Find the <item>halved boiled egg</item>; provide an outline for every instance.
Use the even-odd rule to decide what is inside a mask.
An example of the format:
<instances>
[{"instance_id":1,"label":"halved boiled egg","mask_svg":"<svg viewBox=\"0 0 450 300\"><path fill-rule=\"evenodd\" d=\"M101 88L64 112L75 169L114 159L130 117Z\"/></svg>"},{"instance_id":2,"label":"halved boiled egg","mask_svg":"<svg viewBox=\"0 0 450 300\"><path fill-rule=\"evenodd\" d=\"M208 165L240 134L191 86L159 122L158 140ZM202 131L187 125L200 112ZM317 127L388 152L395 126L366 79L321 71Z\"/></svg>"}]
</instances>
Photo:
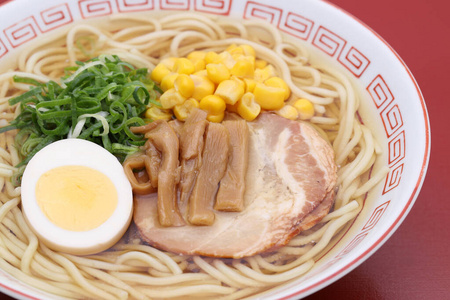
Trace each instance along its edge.
<instances>
[{"instance_id":1,"label":"halved boiled egg","mask_svg":"<svg viewBox=\"0 0 450 300\"><path fill-rule=\"evenodd\" d=\"M114 155L95 143L80 139L65 139L53 143L40 150L28 163L22 178L21 192L22 196L22 209L26 220L32 229L43 243L52 249L72 254L83 255L97 253L107 249L117 242L123 235L131 222L133 203L132 189L121 164Z\"/></svg>"}]
</instances>

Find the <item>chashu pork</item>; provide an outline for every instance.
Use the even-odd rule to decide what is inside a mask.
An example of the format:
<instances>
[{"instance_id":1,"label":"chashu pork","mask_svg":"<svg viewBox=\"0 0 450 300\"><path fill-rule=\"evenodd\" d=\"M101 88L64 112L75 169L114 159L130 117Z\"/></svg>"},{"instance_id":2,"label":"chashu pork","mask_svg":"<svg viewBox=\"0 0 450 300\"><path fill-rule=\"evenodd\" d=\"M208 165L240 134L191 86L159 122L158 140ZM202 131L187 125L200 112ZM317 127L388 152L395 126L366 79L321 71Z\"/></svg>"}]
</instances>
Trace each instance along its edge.
<instances>
[{"instance_id":1,"label":"chashu pork","mask_svg":"<svg viewBox=\"0 0 450 300\"><path fill-rule=\"evenodd\" d=\"M327 214L334 201L336 192L337 168L334 162L334 153L328 143L320 137L316 131L307 124L286 119L270 113L263 113L254 121L249 123L249 157L244 199L245 207L242 212L225 212L215 211L215 223L211 226L164 227L159 224L157 213L157 195L136 196L135 201L134 220L143 239L158 248L181 254L196 254L215 257L239 258L277 249L287 243L290 239L301 231L311 227Z\"/></svg>"}]
</instances>

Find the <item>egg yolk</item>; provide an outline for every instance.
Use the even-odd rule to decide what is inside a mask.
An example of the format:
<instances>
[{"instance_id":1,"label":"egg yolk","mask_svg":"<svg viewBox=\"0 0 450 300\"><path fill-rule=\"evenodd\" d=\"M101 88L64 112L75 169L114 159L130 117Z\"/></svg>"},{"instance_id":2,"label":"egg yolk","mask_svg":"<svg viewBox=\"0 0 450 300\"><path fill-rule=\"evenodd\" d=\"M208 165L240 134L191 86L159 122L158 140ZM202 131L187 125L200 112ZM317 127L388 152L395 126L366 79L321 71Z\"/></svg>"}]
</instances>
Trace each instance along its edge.
<instances>
[{"instance_id":1,"label":"egg yolk","mask_svg":"<svg viewBox=\"0 0 450 300\"><path fill-rule=\"evenodd\" d=\"M96 228L105 222L113 213L117 206L118 200L117 191L112 181L104 174L92 168L83 166L63 166L49 170L40 177L37 183L35 193L38 205L49 220L56 225L64 229L74 231L87 231Z\"/></svg>"}]
</instances>

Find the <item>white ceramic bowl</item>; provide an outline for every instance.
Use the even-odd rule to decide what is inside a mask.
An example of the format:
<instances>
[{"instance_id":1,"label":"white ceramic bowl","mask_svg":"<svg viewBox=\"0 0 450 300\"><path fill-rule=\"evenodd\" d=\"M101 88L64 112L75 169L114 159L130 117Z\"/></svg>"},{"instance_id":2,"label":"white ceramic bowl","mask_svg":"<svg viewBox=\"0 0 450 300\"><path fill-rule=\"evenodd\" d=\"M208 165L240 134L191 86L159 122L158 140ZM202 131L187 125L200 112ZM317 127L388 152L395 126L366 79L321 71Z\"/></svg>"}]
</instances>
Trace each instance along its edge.
<instances>
[{"instance_id":1,"label":"white ceramic bowl","mask_svg":"<svg viewBox=\"0 0 450 300\"><path fill-rule=\"evenodd\" d=\"M361 88L371 110L371 118L379 125L381 134L385 136L386 144L381 146L388 151L387 160L390 170L386 178L379 186L377 195L365 203L364 211L355 221L345 235L326 256L319 260L315 268L304 277L294 282L271 290L262 297L285 299L304 297L337 280L359 265L380 247L392 234L404 219L414 203L422 184L428 163L430 143L429 123L425 103L418 86L406 65L390 46L372 30L350 15L325 2L314 0L300 0L295 2L288 0L269 1L231 0L80 0L74 1L47 0L43 1L17 1L8 2L0 7L0 63L4 63L15 53L42 35L80 20L97 18L117 13L127 13L135 11L172 10L189 10L220 15L233 15L247 19L252 18L265 19L293 37L304 41L320 55L348 73ZM20 282L0 269L0 291L22 299L49 298L45 294Z\"/></svg>"}]
</instances>

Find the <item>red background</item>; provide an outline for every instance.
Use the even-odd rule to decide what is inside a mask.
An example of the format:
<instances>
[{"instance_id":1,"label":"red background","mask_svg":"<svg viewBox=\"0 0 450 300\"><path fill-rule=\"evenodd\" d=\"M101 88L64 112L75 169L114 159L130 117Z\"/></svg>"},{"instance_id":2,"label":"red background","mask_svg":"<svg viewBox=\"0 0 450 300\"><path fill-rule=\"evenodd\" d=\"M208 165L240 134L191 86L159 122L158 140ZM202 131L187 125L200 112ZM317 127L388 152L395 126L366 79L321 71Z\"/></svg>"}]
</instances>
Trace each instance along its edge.
<instances>
[{"instance_id":1,"label":"red background","mask_svg":"<svg viewBox=\"0 0 450 300\"><path fill-rule=\"evenodd\" d=\"M364 22L382 36L400 55L413 73L423 93L430 117L432 142L430 163L423 187L411 211L397 231L374 255L346 276L327 287L306 298L307 300L322 299L409 299L450 299L450 216L450 202L446 197L450 189L450 160L447 156L447 150L450 146L448 124L444 118L450 114L450 96L444 94L450 85L450 21L448 0L374 0L370 1L352 0L330 0L330 3L342 8ZM12 299L1 294L0 299Z\"/></svg>"}]
</instances>

